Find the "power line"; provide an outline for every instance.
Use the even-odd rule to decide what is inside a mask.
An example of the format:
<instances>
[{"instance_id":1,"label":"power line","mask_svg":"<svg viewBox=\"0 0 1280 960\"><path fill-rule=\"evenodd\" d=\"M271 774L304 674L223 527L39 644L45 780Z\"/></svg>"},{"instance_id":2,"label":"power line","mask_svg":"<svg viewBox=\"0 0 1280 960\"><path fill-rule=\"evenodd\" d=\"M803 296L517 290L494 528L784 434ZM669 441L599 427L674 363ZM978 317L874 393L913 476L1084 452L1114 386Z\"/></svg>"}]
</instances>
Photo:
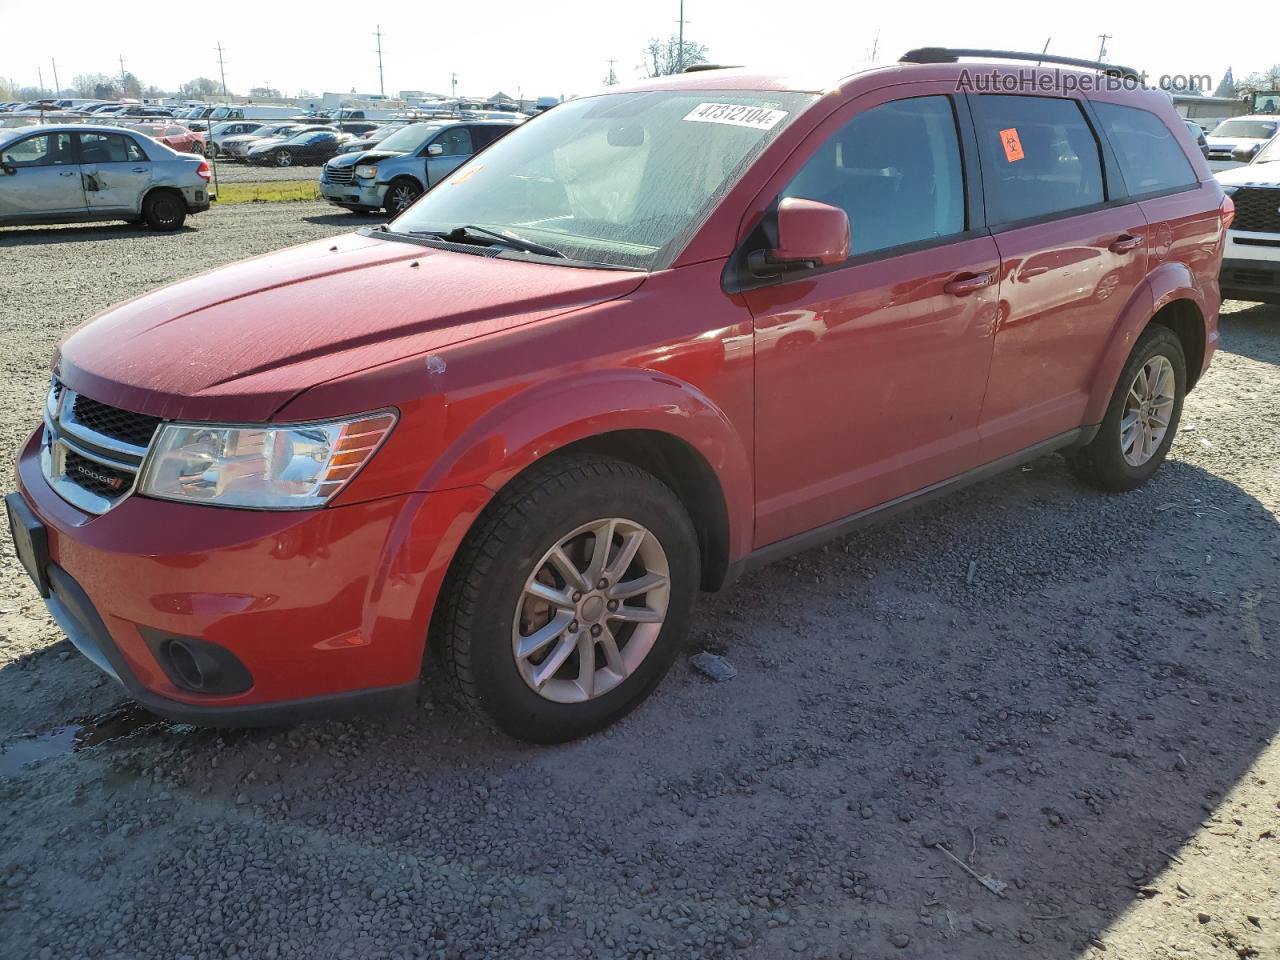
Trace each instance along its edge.
<instances>
[{"instance_id":1,"label":"power line","mask_svg":"<svg viewBox=\"0 0 1280 960\"><path fill-rule=\"evenodd\" d=\"M383 66L381 42L382 34L380 28L380 24L376 26L377 50L380 88L380 94L385 97L385 88L383 80Z\"/></svg>"}]
</instances>

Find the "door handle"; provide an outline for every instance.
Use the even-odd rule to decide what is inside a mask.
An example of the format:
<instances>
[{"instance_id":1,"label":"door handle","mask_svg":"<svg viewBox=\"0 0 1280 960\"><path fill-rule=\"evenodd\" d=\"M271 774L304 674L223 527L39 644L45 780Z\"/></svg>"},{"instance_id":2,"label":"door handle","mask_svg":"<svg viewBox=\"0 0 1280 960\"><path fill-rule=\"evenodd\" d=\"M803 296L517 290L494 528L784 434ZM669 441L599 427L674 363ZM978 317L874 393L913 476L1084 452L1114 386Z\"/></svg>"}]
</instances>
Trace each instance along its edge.
<instances>
[{"instance_id":1,"label":"door handle","mask_svg":"<svg viewBox=\"0 0 1280 960\"><path fill-rule=\"evenodd\" d=\"M995 283L995 278L992 273L984 271L976 274L963 274L944 284L944 292L956 296L964 296Z\"/></svg>"},{"instance_id":2,"label":"door handle","mask_svg":"<svg viewBox=\"0 0 1280 960\"><path fill-rule=\"evenodd\" d=\"M1143 242L1141 238L1126 234L1114 240L1110 245L1108 249L1114 253L1121 254L1130 252L1138 248Z\"/></svg>"},{"instance_id":3,"label":"door handle","mask_svg":"<svg viewBox=\"0 0 1280 960\"><path fill-rule=\"evenodd\" d=\"M75 171L61 171L59 175L62 177L70 177L75 176Z\"/></svg>"},{"instance_id":4,"label":"door handle","mask_svg":"<svg viewBox=\"0 0 1280 960\"><path fill-rule=\"evenodd\" d=\"M132 172L137 173L144 173L148 170L144 167L139 166L139 167L132 168Z\"/></svg>"}]
</instances>

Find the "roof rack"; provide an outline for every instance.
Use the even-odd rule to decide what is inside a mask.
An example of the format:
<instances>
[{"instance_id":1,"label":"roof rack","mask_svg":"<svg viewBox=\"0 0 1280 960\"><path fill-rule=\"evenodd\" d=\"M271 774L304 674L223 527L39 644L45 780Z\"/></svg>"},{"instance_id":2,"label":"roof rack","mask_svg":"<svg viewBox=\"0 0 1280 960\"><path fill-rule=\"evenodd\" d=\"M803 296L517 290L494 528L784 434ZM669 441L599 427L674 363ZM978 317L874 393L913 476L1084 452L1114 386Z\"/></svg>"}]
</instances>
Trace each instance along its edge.
<instances>
[{"instance_id":1,"label":"roof rack","mask_svg":"<svg viewBox=\"0 0 1280 960\"><path fill-rule=\"evenodd\" d=\"M713 70L730 69L736 68L738 65L706 64L695 64L689 66L684 69L683 73L693 73Z\"/></svg>"},{"instance_id":2,"label":"roof rack","mask_svg":"<svg viewBox=\"0 0 1280 960\"><path fill-rule=\"evenodd\" d=\"M1141 80L1141 76L1134 68L1090 60L1042 53L964 48L927 47L910 50L900 58L899 62L923 64L930 63L954 63L961 57L1040 62L1092 69L1123 79Z\"/></svg>"}]
</instances>

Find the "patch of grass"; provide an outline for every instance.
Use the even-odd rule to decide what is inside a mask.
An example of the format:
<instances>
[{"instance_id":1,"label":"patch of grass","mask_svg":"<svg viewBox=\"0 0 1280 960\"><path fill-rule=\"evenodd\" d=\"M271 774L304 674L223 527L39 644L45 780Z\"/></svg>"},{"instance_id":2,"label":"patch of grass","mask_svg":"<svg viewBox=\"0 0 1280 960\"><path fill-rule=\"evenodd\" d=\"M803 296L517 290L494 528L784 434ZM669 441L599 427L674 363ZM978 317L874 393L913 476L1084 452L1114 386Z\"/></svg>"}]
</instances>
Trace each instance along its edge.
<instances>
[{"instance_id":1,"label":"patch of grass","mask_svg":"<svg viewBox=\"0 0 1280 960\"><path fill-rule=\"evenodd\" d=\"M314 201L321 199L319 183L312 180L306 181L276 181L249 183L237 182L223 182L217 191L217 204L222 205L261 202Z\"/></svg>"}]
</instances>

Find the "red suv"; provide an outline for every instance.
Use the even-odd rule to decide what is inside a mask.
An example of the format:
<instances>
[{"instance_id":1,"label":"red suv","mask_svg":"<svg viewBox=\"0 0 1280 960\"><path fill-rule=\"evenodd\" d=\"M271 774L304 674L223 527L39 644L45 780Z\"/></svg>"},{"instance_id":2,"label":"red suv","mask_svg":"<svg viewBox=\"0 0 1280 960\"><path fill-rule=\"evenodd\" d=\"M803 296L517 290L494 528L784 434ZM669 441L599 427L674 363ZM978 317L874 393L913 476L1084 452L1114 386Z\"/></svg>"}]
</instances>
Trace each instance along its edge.
<instances>
[{"instance_id":1,"label":"red suv","mask_svg":"<svg viewBox=\"0 0 1280 960\"><path fill-rule=\"evenodd\" d=\"M958 62L987 52L929 48L834 83L811 83L739 70L706 70L562 103L477 155L391 223L211 271L112 308L68 337L55 360L44 420L19 455L19 491L7 500L19 555L72 642L152 711L177 719L228 725L283 721L413 695L428 646L466 700L516 737L551 742L579 736L623 716L653 689L677 655L696 591L720 589L745 569L850 530L866 519L1058 449L1086 479L1116 492L1143 484L1168 453L1186 391L1200 378L1217 343L1218 275L1230 206L1166 94L1140 89L1123 69L1075 61L1094 72Z\"/></svg>"}]
</instances>

